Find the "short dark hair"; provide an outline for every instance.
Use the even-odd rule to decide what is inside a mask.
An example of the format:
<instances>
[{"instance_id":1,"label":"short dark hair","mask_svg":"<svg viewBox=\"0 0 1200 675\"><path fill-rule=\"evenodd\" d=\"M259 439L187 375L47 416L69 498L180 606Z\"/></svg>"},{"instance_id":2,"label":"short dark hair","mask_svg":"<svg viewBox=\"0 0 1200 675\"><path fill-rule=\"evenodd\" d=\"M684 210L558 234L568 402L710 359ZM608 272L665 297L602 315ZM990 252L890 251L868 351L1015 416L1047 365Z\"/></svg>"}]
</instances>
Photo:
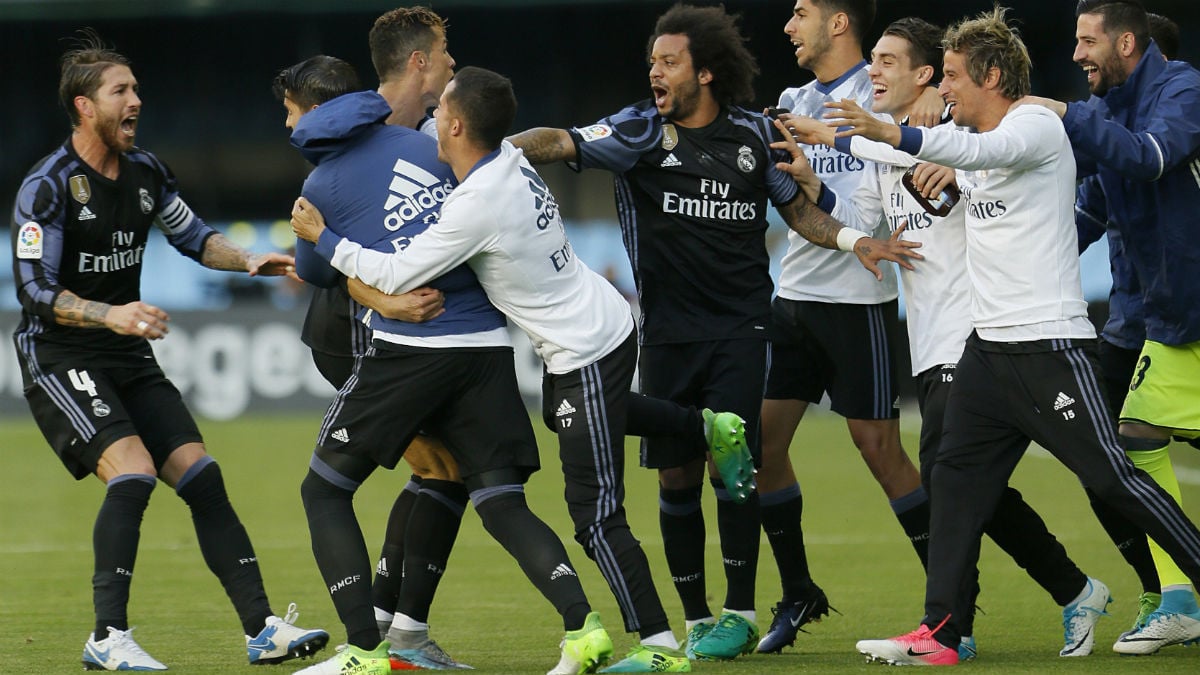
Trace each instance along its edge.
<instances>
[{"instance_id":1,"label":"short dark hair","mask_svg":"<svg viewBox=\"0 0 1200 675\"><path fill-rule=\"evenodd\" d=\"M357 72L349 63L335 57L324 55L316 55L283 70L278 73L273 82L272 89L276 98L281 101L287 96L302 108L310 108L361 88Z\"/></svg>"},{"instance_id":2,"label":"short dark hair","mask_svg":"<svg viewBox=\"0 0 1200 675\"><path fill-rule=\"evenodd\" d=\"M516 116L517 104L511 81L507 77L483 68L469 66L458 71L453 78L454 87L446 89L445 97L465 123L467 137L490 150L498 148L512 126Z\"/></svg>"},{"instance_id":3,"label":"short dark hair","mask_svg":"<svg viewBox=\"0 0 1200 675\"><path fill-rule=\"evenodd\" d=\"M377 18L369 34L369 43L371 58L379 79L382 83L395 75L402 73L409 57L414 51L431 52L436 31L440 30L444 34L448 24L442 17L428 7L416 6L398 8L385 13Z\"/></svg>"},{"instance_id":4,"label":"short dark hair","mask_svg":"<svg viewBox=\"0 0 1200 675\"><path fill-rule=\"evenodd\" d=\"M1134 33L1135 47L1139 53L1144 52L1149 43L1150 35L1149 23L1144 5L1137 0L1079 0L1076 9L1076 17L1086 14L1093 14L1101 16L1105 35L1114 40L1119 35L1127 32Z\"/></svg>"},{"instance_id":5,"label":"short dark hair","mask_svg":"<svg viewBox=\"0 0 1200 675\"><path fill-rule=\"evenodd\" d=\"M935 73L939 71L942 57L942 40L945 34L944 29L920 18L914 17L905 17L894 22L885 28L882 34L886 36L894 36L904 40L909 44L908 51L910 63L914 68L928 65L934 68Z\"/></svg>"},{"instance_id":6,"label":"short dark hair","mask_svg":"<svg viewBox=\"0 0 1200 675\"><path fill-rule=\"evenodd\" d=\"M1153 13L1146 13L1149 25L1149 34L1167 59L1174 60L1178 54L1180 43L1180 30L1178 25L1167 17Z\"/></svg>"},{"instance_id":7,"label":"short dark hair","mask_svg":"<svg viewBox=\"0 0 1200 675\"><path fill-rule=\"evenodd\" d=\"M647 45L647 57L652 51L655 40L664 35L685 35L688 39L688 49L695 70L708 69L713 77L710 85L714 98L721 104L750 103L754 97L753 80L760 72L755 59L746 46L747 39L742 36L738 23L741 16L727 14L723 5L704 7L677 4L659 18Z\"/></svg>"},{"instance_id":8,"label":"short dark hair","mask_svg":"<svg viewBox=\"0 0 1200 675\"><path fill-rule=\"evenodd\" d=\"M851 29L857 39L861 42L865 39L866 32L873 22L876 14L876 0L811 0L812 4L821 7L823 14L842 12L846 14L849 19Z\"/></svg>"},{"instance_id":9,"label":"short dark hair","mask_svg":"<svg viewBox=\"0 0 1200 675\"><path fill-rule=\"evenodd\" d=\"M81 95L93 100L103 80L103 73L111 67L120 65L130 67L132 61L104 43L98 33L90 28L80 30L80 37L76 39L76 47L64 53L60 60L59 100L69 116L72 128L79 126L81 119L74 105L74 99Z\"/></svg>"}]
</instances>

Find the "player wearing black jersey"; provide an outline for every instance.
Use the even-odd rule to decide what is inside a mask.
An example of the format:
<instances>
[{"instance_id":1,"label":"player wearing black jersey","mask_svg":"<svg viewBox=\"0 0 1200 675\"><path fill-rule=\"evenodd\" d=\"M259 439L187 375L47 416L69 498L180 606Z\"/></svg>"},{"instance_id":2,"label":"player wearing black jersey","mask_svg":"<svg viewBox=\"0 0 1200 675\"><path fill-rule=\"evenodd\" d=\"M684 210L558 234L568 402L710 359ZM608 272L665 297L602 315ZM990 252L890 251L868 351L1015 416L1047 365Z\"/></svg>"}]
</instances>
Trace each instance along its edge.
<instances>
[{"instance_id":1,"label":"player wearing black jersey","mask_svg":"<svg viewBox=\"0 0 1200 675\"><path fill-rule=\"evenodd\" d=\"M156 363L148 340L163 338L168 331L168 313L139 299L142 259L151 226L159 228L176 249L209 268L269 276L291 273L293 259L280 253L252 254L231 243L195 216L177 192L175 176L152 154L133 145L141 106L129 61L88 33L78 48L63 55L59 91L73 128L70 138L33 168L21 186L14 211L14 271L23 318L14 336L27 400L43 434L76 480L93 473L108 486L93 532L95 628L85 645L82 662L87 669L166 670L166 666L143 651L131 637L127 608L142 516L159 477L189 505L202 554L235 606L244 629L250 663L270 663L313 654L328 641L326 631L295 628L293 605L285 618L276 617L269 606L255 554L245 530L229 502L218 464L207 454L200 434L180 395Z\"/></svg>"},{"instance_id":2,"label":"player wearing black jersey","mask_svg":"<svg viewBox=\"0 0 1200 675\"><path fill-rule=\"evenodd\" d=\"M746 420L747 440L754 455L759 455L758 422L769 352L766 339L772 288L765 240L767 199L773 202L790 227L821 246L856 251L865 266L878 273L875 261L886 258L908 266L900 243L877 240L841 227L799 194L789 176L775 167L779 157L768 148L772 132L766 117L735 105L753 98L752 81L758 70L733 17L718 7L675 6L660 18L648 46L652 99L632 105L594 125L570 129L532 129L511 138L534 164L560 160L577 162L577 168L605 168L615 173L618 213L642 303L641 391L680 403L735 412ZM709 473L718 499L718 525L729 586L720 620L715 623L706 598L703 558L705 533L701 502L704 462L676 439L645 438L641 462L660 471L660 521L668 564L684 606L690 654L711 658L733 658L754 648L758 637L754 611L754 586L758 552L759 507L756 494L737 504L712 468Z\"/></svg>"}]
</instances>

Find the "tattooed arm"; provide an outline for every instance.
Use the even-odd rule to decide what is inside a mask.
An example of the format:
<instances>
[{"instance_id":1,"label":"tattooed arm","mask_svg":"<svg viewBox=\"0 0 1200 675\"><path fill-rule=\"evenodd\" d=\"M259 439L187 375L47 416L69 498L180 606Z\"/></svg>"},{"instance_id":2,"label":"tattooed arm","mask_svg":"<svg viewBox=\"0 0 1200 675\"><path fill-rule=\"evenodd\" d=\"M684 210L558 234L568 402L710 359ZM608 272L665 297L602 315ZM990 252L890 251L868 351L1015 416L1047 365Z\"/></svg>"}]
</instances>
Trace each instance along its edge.
<instances>
[{"instance_id":1,"label":"tattooed arm","mask_svg":"<svg viewBox=\"0 0 1200 675\"><path fill-rule=\"evenodd\" d=\"M898 239L904 229L904 224L897 228L889 240L872 238L864 233L859 237L857 232L846 228L811 202L802 194L778 209L788 226L809 241L824 248L839 249L839 233L845 238L844 230L857 237L853 244L852 249L862 265L880 280L884 277L876 264L881 260L889 260L907 269L914 269L909 259L923 259L914 249L920 247L920 243Z\"/></svg>"},{"instance_id":2,"label":"tattooed arm","mask_svg":"<svg viewBox=\"0 0 1200 675\"><path fill-rule=\"evenodd\" d=\"M118 334L139 336L151 339L161 338L168 332L167 323L169 317L166 312L154 306L138 301L122 305L111 305L103 302L84 299L64 288L54 300L54 310L56 322L60 325L83 328L106 328Z\"/></svg>"},{"instance_id":3,"label":"tattooed arm","mask_svg":"<svg viewBox=\"0 0 1200 675\"><path fill-rule=\"evenodd\" d=\"M274 252L254 254L238 246L217 232L206 239L201 260L202 265L211 269L227 271L246 271L252 276L273 276L286 275L298 280L294 271L294 257L285 254Z\"/></svg>"},{"instance_id":4,"label":"tattooed arm","mask_svg":"<svg viewBox=\"0 0 1200 675\"><path fill-rule=\"evenodd\" d=\"M572 161L576 159L576 150L573 140L567 130L543 127L530 129L507 138L516 147L522 149L526 157L531 164L541 164L559 161Z\"/></svg>"}]
</instances>

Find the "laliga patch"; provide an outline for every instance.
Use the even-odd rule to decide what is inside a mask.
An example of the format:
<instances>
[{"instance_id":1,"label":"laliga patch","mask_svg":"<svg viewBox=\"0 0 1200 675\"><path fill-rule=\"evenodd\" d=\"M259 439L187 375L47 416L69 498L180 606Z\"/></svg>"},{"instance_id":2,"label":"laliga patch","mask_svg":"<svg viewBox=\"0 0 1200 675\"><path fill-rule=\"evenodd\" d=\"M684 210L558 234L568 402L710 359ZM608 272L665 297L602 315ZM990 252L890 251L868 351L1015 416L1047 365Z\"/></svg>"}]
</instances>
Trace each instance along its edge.
<instances>
[{"instance_id":1,"label":"laliga patch","mask_svg":"<svg viewBox=\"0 0 1200 675\"><path fill-rule=\"evenodd\" d=\"M601 124L598 124L576 129L585 142L590 142L603 139L612 135L612 131L609 126Z\"/></svg>"},{"instance_id":2,"label":"laliga patch","mask_svg":"<svg viewBox=\"0 0 1200 675\"><path fill-rule=\"evenodd\" d=\"M29 259L38 260L42 258L44 237L43 229L38 223L31 221L22 225L17 235L16 258L21 259Z\"/></svg>"},{"instance_id":3,"label":"laliga patch","mask_svg":"<svg viewBox=\"0 0 1200 675\"><path fill-rule=\"evenodd\" d=\"M673 124L664 124L662 128L662 137L661 148L669 152L678 145L678 133Z\"/></svg>"},{"instance_id":4,"label":"laliga patch","mask_svg":"<svg viewBox=\"0 0 1200 675\"><path fill-rule=\"evenodd\" d=\"M83 175L77 175L69 177L69 182L70 192L73 198L80 204L87 204L90 200L90 185L87 176Z\"/></svg>"}]
</instances>

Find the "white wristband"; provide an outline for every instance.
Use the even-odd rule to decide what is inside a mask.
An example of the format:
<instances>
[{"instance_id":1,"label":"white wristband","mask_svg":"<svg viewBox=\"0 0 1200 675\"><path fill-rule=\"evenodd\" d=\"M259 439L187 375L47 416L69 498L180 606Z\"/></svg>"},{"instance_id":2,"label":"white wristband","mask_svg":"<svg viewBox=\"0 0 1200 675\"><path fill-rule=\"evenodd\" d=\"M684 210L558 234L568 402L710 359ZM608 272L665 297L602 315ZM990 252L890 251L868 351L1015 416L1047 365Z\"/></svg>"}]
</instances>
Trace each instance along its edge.
<instances>
[{"instance_id":1,"label":"white wristband","mask_svg":"<svg viewBox=\"0 0 1200 675\"><path fill-rule=\"evenodd\" d=\"M847 252L853 252L855 245L859 239L870 236L866 233L849 227L844 227L838 231L836 242L839 250Z\"/></svg>"}]
</instances>

